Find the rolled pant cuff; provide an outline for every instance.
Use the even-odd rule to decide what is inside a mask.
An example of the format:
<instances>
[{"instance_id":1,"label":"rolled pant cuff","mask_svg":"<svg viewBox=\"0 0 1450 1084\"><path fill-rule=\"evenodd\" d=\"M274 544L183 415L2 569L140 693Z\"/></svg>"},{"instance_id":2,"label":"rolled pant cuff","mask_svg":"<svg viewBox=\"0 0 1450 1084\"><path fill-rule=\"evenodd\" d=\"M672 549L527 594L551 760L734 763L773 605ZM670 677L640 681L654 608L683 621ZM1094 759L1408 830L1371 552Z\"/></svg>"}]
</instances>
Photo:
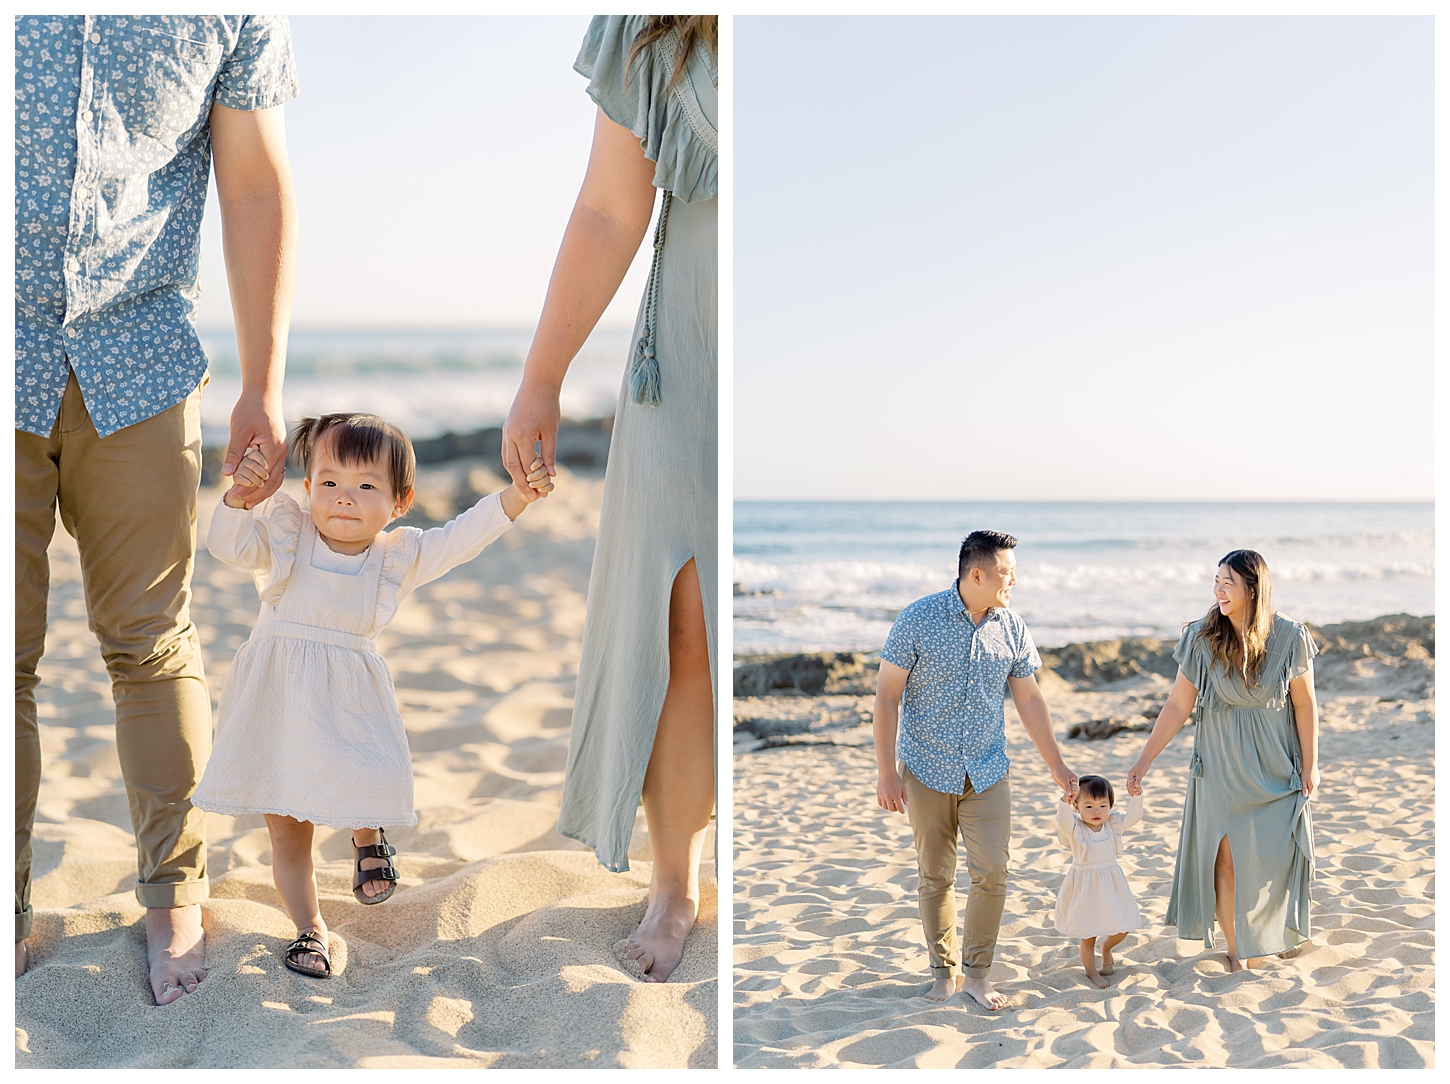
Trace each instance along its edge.
<instances>
[{"instance_id":1,"label":"rolled pant cuff","mask_svg":"<svg viewBox=\"0 0 1450 1084\"><path fill-rule=\"evenodd\" d=\"M142 906L149 908L176 908L204 902L209 896L209 880L204 877L199 880L152 884L137 883L135 890L136 897Z\"/></svg>"},{"instance_id":2,"label":"rolled pant cuff","mask_svg":"<svg viewBox=\"0 0 1450 1084\"><path fill-rule=\"evenodd\" d=\"M962 969L965 976L975 978L987 978L992 965L976 967L972 966L967 966Z\"/></svg>"},{"instance_id":3,"label":"rolled pant cuff","mask_svg":"<svg viewBox=\"0 0 1450 1084\"><path fill-rule=\"evenodd\" d=\"M955 976L960 969L954 965L935 966L933 965L930 969L934 978Z\"/></svg>"},{"instance_id":4,"label":"rolled pant cuff","mask_svg":"<svg viewBox=\"0 0 1450 1084\"><path fill-rule=\"evenodd\" d=\"M27 938L31 932L33 927L34 914L33 907L27 907L24 911L16 914L16 933L15 940L19 942Z\"/></svg>"}]
</instances>

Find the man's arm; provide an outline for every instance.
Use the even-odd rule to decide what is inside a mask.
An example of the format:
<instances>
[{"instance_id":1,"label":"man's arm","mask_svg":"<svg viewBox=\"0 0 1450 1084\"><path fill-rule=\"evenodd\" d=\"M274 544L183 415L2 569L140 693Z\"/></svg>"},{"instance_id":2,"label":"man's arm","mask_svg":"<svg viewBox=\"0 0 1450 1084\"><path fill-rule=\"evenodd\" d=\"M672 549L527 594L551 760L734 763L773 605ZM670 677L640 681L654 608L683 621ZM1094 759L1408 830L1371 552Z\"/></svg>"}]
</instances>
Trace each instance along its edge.
<instances>
[{"instance_id":1,"label":"man's arm","mask_svg":"<svg viewBox=\"0 0 1450 1084\"><path fill-rule=\"evenodd\" d=\"M1024 729L1049 769L1055 782L1070 796L1077 786L1077 776L1068 769L1063 760L1052 729L1048 707L1033 676L1022 678L1008 678L1008 687Z\"/></svg>"},{"instance_id":2,"label":"man's arm","mask_svg":"<svg viewBox=\"0 0 1450 1084\"><path fill-rule=\"evenodd\" d=\"M249 446L259 445L271 472L267 482L246 496L247 508L271 495L283 481L286 434L281 395L297 256L297 217L281 107L246 112L214 104L209 117L225 259L242 372L242 392L232 413L230 438L222 473L231 477Z\"/></svg>"},{"instance_id":3,"label":"man's arm","mask_svg":"<svg viewBox=\"0 0 1450 1084\"><path fill-rule=\"evenodd\" d=\"M889 811L905 813L907 804L904 784L896 768L896 741L898 730L899 703L910 671L882 659L879 670L878 685L874 706L873 737L878 768L877 804Z\"/></svg>"}]
</instances>

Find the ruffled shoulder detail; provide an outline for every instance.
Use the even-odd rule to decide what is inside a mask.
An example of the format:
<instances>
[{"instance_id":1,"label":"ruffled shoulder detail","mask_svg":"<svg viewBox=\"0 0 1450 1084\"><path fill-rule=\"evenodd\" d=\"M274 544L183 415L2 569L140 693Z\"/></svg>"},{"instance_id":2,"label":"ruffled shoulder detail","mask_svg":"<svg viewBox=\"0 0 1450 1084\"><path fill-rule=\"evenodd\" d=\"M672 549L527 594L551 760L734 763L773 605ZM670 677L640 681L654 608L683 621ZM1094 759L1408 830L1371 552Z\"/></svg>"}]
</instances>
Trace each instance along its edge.
<instances>
[{"instance_id":1,"label":"ruffled shoulder detail","mask_svg":"<svg viewBox=\"0 0 1450 1084\"><path fill-rule=\"evenodd\" d=\"M375 629L380 629L394 617L399 606L401 585L418 560L423 532L417 527L397 527L384 535L384 549L379 577L378 596L374 622Z\"/></svg>"},{"instance_id":2,"label":"ruffled shoulder detail","mask_svg":"<svg viewBox=\"0 0 1450 1084\"><path fill-rule=\"evenodd\" d=\"M1313 658L1317 655L1319 650L1311 632L1306 624L1292 620L1281 615L1276 615L1276 622L1284 622L1287 627L1283 631L1286 640L1284 682L1288 683L1310 671Z\"/></svg>"},{"instance_id":3,"label":"ruffled shoulder detail","mask_svg":"<svg viewBox=\"0 0 1450 1084\"><path fill-rule=\"evenodd\" d=\"M291 577L305 514L295 500L280 489L269 498L269 506L266 513L268 541L271 559L270 568L255 570L253 574L261 599L274 605L281 597Z\"/></svg>"},{"instance_id":4,"label":"ruffled shoulder detail","mask_svg":"<svg viewBox=\"0 0 1450 1084\"><path fill-rule=\"evenodd\" d=\"M672 86L670 82L679 41L673 29L629 63L630 48L649 17L637 16L595 16L591 22L573 67L590 81L586 91L612 121L630 130L640 140L645 156L656 164L652 184L689 204L714 198L718 191L718 132L699 102L702 94L714 99L716 68L707 46L702 47Z\"/></svg>"},{"instance_id":5,"label":"ruffled shoulder detail","mask_svg":"<svg viewBox=\"0 0 1450 1084\"><path fill-rule=\"evenodd\" d=\"M1206 644L1198 637L1204 623L1201 619L1189 625L1183 632L1173 653L1173 657L1186 677L1202 697L1206 691L1210 668Z\"/></svg>"}]
</instances>

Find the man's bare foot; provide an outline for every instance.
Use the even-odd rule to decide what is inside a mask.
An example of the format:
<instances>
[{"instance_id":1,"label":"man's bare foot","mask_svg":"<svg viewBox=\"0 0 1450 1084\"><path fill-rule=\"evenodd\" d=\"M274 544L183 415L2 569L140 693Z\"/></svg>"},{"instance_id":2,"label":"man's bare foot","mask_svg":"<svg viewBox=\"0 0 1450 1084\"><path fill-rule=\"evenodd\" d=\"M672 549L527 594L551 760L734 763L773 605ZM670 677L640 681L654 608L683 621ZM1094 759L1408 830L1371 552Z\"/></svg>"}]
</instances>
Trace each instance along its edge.
<instances>
[{"instance_id":1,"label":"man's bare foot","mask_svg":"<svg viewBox=\"0 0 1450 1084\"><path fill-rule=\"evenodd\" d=\"M930 990L924 995L927 1000L939 1003L943 1003L956 993L961 991L963 983L962 976L949 974L935 978Z\"/></svg>"},{"instance_id":2,"label":"man's bare foot","mask_svg":"<svg viewBox=\"0 0 1450 1084\"><path fill-rule=\"evenodd\" d=\"M15 966L15 977L18 979L27 971L29 962L28 955L28 950L25 940L15 942L16 955Z\"/></svg>"},{"instance_id":3,"label":"man's bare foot","mask_svg":"<svg viewBox=\"0 0 1450 1084\"><path fill-rule=\"evenodd\" d=\"M999 1010L1007 1005L1008 997L995 989L985 977L965 976L962 981L960 989L983 1007L992 1011Z\"/></svg>"},{"instance_id":4,"label":"man's bare foot","mask_svg":"<svg viewBox=\"0 0 1450 1084\"><path fill-rule=\"evenodd\" d=\"M627 942L627 957L636 963L648 981L666 982L682 959L684 944L696 920L699 902L682 893L661 893L650 901L643 919Z\"/></svg>"},{"instance_id":5,"label":"man's bare foot","mask_svg":"<svg viewBox=\"0 0 1450 1084\"><path fill-rule=\"evenodd\" d=\"M204 933L199 905L171 908L148 908L146 916L148 968L150 984L157 1005L166 1005L191 992L206 978Z\"/></svg>"},{"instance_id":6,"label":"man's bare foot","mask_svg":"<svg viewBox=\"0 0 1450 1084\"><path fill-rule=\"evenodd\" d=\"M1085 969L1088 978L1094 985L1100 989L1106 989L1110 985L1097 968L1090 966Z\"/></svg>"}]
</instances>

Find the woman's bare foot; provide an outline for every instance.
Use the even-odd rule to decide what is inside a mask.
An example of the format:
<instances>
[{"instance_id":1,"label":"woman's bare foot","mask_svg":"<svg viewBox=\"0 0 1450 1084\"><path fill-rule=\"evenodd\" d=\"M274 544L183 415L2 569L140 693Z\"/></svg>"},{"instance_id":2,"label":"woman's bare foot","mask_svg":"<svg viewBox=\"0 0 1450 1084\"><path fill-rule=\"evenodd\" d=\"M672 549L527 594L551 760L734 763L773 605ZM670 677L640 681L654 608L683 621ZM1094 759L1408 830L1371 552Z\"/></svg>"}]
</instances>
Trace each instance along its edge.
<instances>
[{"instance_id":1,"label":"woman's bare foot","mask_svg":"<svg viewBox=\"0 0 1450 1084\"><path fill-rule=\"evenodd\" d=\"M204 936L199 905L170 908L148 908L146 914L147 950L150 985L157 1005L166 1005L195 990L206 977Z\"/></svg>"},{"instance_id":2,"label":"woman's bare foot","mask_svg":"<svg viewBox=\"0 0 1450 1084\"><path fill-rule=\"evenodd\" d=\"M929 991L924 995L927 1000L939 1003L943 1003L956 993L961 991L963 983L962 976L949 974L935 978Z\"/></svg>"},{"instance_id":3,"label":"woman's bare foot","mask_svg":"<svg viewBox=\"0 0 1450 1084\"><path fill-rule=\"evenodd\" d=\"M381 842L381 831L377 829L353 829L352 840L355 846L362 847L375 845ZM378 880L366 881L360 886L364 895L371 898L390 890L392 883ZM368 857L362 859L360 865L363 871L384 868L390 863L388 858Z\"/></svg>"},{"instance_id":4,"label":"woman's bare foot","mask_svg":"<svg viewBox=\"0 0 1450 1084\"><path fill-rule=\"evenodd\" d=\"M660 892L649 902L644 918L628 940L626 956L637 964L648 981L665 982L681 962L685 942L695 922L698 910L698 900L692 900L686 893Z\"/></svg>"},{"instance_id":5,"label":"woman's bare foot","mask_svg":"<svg viewBox=\"0 0 1450 1084\"><path fill-rule=\"evenodd\" d=\"M28 969L28 950L25 940L15 942L16 953L15 968L15 976L18 980Z\"/></svg>"},{"instance_id":6,"label":"woman's bare foot","mask_svg":"<svg viewBox=\"0 0 1450 1084\"><path fill-rule=\"evenodd\" d=\"M992 1011L999 1010L1007 1005L1008 997L995 989L985 977L974 977L968 976L963 978L960 989L983 1007Z\"/></svg>"}]
</instances>

